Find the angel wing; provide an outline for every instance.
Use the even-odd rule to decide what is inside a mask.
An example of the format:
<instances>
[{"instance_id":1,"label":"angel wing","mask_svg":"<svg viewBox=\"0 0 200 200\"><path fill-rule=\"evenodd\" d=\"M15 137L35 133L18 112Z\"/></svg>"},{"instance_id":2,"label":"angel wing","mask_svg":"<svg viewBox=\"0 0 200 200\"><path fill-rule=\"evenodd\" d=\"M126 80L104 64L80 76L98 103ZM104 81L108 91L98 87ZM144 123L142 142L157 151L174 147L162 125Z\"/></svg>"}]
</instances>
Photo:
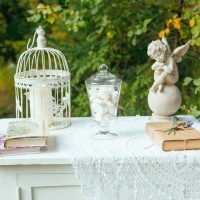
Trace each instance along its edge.
<instances>
[{"instance_id":1,"label":"angel wing","mask_svg":"<svg viewBox=\"0 0 200 200\"><path fill-rule=\"evenodd\" d=\"M163 36L162 38L162 42L168 47L168 53L171 54L171 50L167 41L166 37Z\"/></svg>"},{"instance_id":2,"label":"angel wing","mask_svg":"<svg viewBox=\"0 0 200 200\"><path fill-rule=\"evenodd\" d=\"M190 39L186 44L179 47L178 47L173 51L172 56L174 59L176 63L177 63L181 62L182 58L188 50L190 45Z\"/></svg>"}]
</instances>

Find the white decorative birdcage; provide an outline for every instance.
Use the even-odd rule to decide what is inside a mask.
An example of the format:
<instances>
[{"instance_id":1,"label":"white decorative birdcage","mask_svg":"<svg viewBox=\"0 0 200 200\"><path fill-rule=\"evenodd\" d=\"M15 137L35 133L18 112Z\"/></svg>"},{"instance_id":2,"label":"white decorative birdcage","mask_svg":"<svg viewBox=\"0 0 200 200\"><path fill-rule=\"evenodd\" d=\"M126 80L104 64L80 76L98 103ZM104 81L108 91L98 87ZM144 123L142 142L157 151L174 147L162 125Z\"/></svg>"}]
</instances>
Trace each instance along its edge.
<instances>
[{"instance_id":1,"label":"white decorative birdcage","mask_svg":"<svg viewBox=\"0 0 200 200\"><path fill-rule=\"evenodd\" d=\"M71 107L70 102L70 75L67 62L65 57L62 52L56 49L52 48L46 47L46 42L44 29L41 26L36 29L31 46L29 47L30 39L27 45L27 50L21 54L18 61L17 66L15 77L16 115L17 118L30 118L34 120L46 120L46 121L51 129L63 128L69 126L70 124ZM35 40L37 34L37 46L33 47Z\"/></svg>"}]
</instances>

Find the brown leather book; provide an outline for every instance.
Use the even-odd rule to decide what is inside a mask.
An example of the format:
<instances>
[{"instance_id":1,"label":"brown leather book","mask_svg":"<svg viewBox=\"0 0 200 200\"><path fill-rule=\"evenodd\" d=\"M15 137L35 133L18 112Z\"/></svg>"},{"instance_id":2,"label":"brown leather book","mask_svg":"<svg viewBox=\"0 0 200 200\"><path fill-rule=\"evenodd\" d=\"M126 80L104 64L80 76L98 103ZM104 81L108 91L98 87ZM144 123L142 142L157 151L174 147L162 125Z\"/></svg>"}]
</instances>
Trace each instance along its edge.
<instances>
[{"instance_id":1,"label":"brown leather book","mask_svg":"<svg viewBox=\"0 0 200 200\"><path fill-rule=\"evenodd\" d=\"M155 143L159 145L164 151L179 150L193 150L200 149L200 133L195 129L191 127L187 130L177 130L175 134L174 133L168 134L163 131L165 131L171 128L172 128L172 123L168 122L148 122L146 125L146 132L153 141Z\"/></svg>"}]
</instances>

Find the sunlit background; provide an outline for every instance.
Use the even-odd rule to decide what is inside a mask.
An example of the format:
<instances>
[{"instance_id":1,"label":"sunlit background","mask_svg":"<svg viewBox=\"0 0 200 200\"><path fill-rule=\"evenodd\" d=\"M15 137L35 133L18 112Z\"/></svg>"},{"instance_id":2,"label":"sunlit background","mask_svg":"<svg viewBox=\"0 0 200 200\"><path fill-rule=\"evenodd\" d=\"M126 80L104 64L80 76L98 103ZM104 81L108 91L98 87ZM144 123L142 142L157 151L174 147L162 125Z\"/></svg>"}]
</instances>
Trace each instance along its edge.
<instances>
[{"instance_id":1,"label":"sunlit background","mask_svg":"<svg viewBox=\"0 0 200 200\"><path fill-rule=\"evenodd\" d=\"M109 67L111 72L114 73L123 80L123 85L119 110L119 115L147 115L151 113L147 104L147 97L148 91L153 81L153 72L151 68L153 61L148 58L146 53L148 44L153 40L166 36L172 48L191 40L191 47L181 63L179 65L180 79L177 85L180 88L183 98L182 106L178 113L185 113L200 116L200 5L200 1L196 0L114 0L71 0L61 1L51 0L47 1L27 0L8 0L4 1L0 1L0 110L0 117L15 117L15 107L14 86L13 77L15 72L17 60L22 52L26 50L26 45L29 37L32 37L37 26L41 25L45 28L48 45L63 51L67 59L71 73L72 111L72 116L88 116L90 112L84 81L88 77L96 71L101 63L106 63Z\"/></svg>"}]
</instances>

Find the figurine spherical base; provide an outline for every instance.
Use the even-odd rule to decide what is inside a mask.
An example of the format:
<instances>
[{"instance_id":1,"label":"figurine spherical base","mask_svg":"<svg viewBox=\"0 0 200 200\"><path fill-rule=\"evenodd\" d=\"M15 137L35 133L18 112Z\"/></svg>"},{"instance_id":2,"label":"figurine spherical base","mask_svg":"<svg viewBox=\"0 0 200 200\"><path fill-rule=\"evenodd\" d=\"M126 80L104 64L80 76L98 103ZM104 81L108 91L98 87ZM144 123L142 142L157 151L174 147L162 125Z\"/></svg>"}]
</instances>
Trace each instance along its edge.
<instances>
[{"instance_id":1,"label":"figurine spherical base","mask_svg":"<svg viewBox=\"0 0 200 200\"><path fill-rule=\"evenodd\" d=\"M149 121L152 122L172 122L172 123L176 121L176 116L175 115L167 116L161 116L157 115L154 113L151 114L153 115L149 117Z\"/></svg>"},{"instance_id":2,"label":"figurine spherical base","mask_svg":"<svg viewBox=\"0 0 200 200\"><path fill-rule=\"evenodd\" d=\"M148 104L154 115L161 116L171 116L175 114L179 108L181 104L182 100L181 94L178 88L174 85L166 85L161 92L159 91L156 92L150 91L148 97Z\"/></svg>"}]
</instances>

